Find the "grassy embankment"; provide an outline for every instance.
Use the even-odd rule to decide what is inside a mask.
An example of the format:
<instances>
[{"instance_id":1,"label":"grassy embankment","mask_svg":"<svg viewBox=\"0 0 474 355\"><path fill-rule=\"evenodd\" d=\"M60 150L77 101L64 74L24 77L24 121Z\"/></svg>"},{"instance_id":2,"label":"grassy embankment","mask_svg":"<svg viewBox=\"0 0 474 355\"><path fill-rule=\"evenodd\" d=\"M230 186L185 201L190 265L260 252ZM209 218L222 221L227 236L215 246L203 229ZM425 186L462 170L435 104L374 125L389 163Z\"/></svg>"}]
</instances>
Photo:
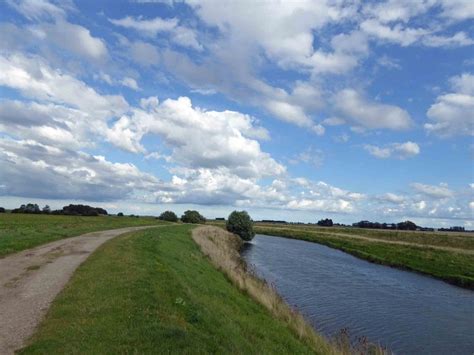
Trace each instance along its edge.
<instances>
[{"instance_id":1,"label":"grassy embankment","mask_svg":"<svg viewBox=\"0 0 474 355\"><path fill-rule=\"evenodd\" d=\"M90 232L127 227L158 224L164 223L151 217L142 217L138 218L130 217L103 216L93 217L68 216L56 215L41 215L0 213L0 257L16 252L27 249L56 240L79 235Z\"/></svg>"},{"instance_id":2,"label":"grassy embankment","mask_svg":"<svg viewBox=\"0 0 474 355\"><path fill-rule=\"evenodd\" d=\"M474 236L470 234L422 233L418 232L388 231L346 228L325 228L302 226L261 225L257 224L255 228L256 233L305 240L322 244L339 249L366 260L377 263L414 271L426 274L465 288L474 289ZM358 236L370 239L357 239ZM412 245L395 244L399 242Z\"/></svg>"},{"instance_id":3,"label":"grassy embankment","mask_svg":"<svg viewBox=\"0 0 474 355\"><path fill-rule=\"evenodd\" d=\"M190 237L192 225L174 225L132 233L116 238L104 244L78 269L71 280L55 301L29 346L22 350L21 354L70 353L182 353L237 353L254 354L287 353L296 354L313 353L312 343L301 341L291 325L286 321L274 318L265 308L237 289L224 274L214 268ZM318 353L332 353L336 351L320 338Z\"/></svg>"}]
</instances>

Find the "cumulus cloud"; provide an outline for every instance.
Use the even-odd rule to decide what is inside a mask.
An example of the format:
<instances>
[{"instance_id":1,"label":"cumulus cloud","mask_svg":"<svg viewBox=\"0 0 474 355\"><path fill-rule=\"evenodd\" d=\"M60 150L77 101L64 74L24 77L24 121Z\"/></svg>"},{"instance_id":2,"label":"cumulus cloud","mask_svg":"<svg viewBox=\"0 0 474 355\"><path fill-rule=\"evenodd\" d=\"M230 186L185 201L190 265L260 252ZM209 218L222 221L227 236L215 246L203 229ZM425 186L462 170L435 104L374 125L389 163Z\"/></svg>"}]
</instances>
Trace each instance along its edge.
<instances>
[{"instance_id":1,"label":"cumulus cloud","mask_svg":"<svg viewBox=\"0 0 474 355\"><path fill-rule=\"evenodd\" d=\"M285 168L274 160L269 154L262 151L259 142L253 138L264 139L268 138L268 132L264 129L255 125L255 119L250 116L232 111L208 111L193 107L190 98L182 97L176 100L168 99L160 103L154 98L143 101L142 106L148 110L133 108L130 117L122 116L111 128L109 132L109 140L133 152L144 151L139 142L145 134L158 135L172 151L172 159L182 165L195 168L216 168L225 167L230 169L239 176L251 176L278 175L284 172Z\"/></svg>"},{"instance_id":2,"label":"cumulus cloud","mask_svg":"<svg viewBox=\"0 0 474 355\"><path fill-rule=\"evenodd\" d=\"M443 94L437 97L435 103L427 110L427 115L431 122L425 124L424 126L427 131L442 137L447 137L459 135L474 135L474 75L470 73L465 73L461 75L450 78L451 87L454 92Z\"/></svg>"},{"instance_id":3,"label":"cumulus cloud","mask_svg":"<svg viewBox=\"0 0 474 355\"><path fill-rule=\"evenodd\" d=\"M128 104L122 96L114 95L101 95L83 82L70 75L63 73L59 70L53 69L39 57L27 56L20 54L14 54L9 56L0 55L0 85L6 86L20 91L23 95L38 100L49 101L60 104L66 104L70 106L92 114L93 116L101 118L116 115L125 112L128 108Z\"/></svg>"},{"instance_id":4,"label":"cumulus cloud","mask_svg":"<svg viewBox=\"0 0 474 355\"><path fill-rule=\"evenodd\" d=\"M102 39L92 36L89 30L85 27L67 22L68 21L60 20L51 24L42 24L30 27L30 29L37 39L49 41L62 49L78 55L98 60L103 59L109 54L105 43Z\"/></svg>"},{"instance_id":5,"label":"cumulus cloud","mask_svg":"<svg viewBox=\"0 0 474 355\"><path fill-rule=\"evenodd\" d=\"M368 100L355 90L351 89L346 89L337 93L333 100L335 105L342 115L344 115L353 125L369 129L380 129L403 130L410 128L412 124L411 118L407 111L393 105L383 104Z\"/></svg>"},{"instance_id":6,"label":"cumulus cloud","mask_svg":"<svg viewBox=\"0 0 474 355\"><path fill-rule=\"evenodd\" d=\"M109 19L109 21L115 25L135 30L147 37L154 37L161 33L166 33L170 34L171 40L180 46L192 48L199 51L203 50L203 46L198 41L196 32L189 28L179 25L179 21L175 18L165 19L158 17L148 20L141 18L135 18L128 16L121 19Z\"/></svg>"},{"instance_id":7,"label":"cumulus cloud","mask_svg":"<svg viewBox=\"0 0 474 355\"><path fill-rule=\"evenodd\" d=\"M365 145L364 148L372 155L378 158L383 159L394 157L400 159L404 159L416 156L420 153L420 148L418 144L410 141L403 143L394 143L381 147L373 145Z\"/></svg>"},{"instance_id":8,"label":"cumulus cloud","mask_svg":"<svg viewBox=\"0 0 474 355\"><path fill-rule=\"evenodd\" d=\"M152 175L140 172L133 164L125 163L113 163L100 156L95 156L84 153L42 144L29 140L13 140L0 138L0 161L2 169L3 194L22 197L77 199L93 201L115 200L130 197L139 190L153 190L159 187L159 181Z\"/></svg>"},{"instance_id":9,"label":"cumulus cloud","mask_svg":"<svg viewBox=\"0 0 474 355\"><path fill-rule=\"evenodd\" d=\"M439 199L452 197L454 194L452 190L450 190L446 184L435 185L431 185L419 183L413 183L411 185L414 190L427 196L433 198L437 198Z\"/></svg>"}]
</instances>

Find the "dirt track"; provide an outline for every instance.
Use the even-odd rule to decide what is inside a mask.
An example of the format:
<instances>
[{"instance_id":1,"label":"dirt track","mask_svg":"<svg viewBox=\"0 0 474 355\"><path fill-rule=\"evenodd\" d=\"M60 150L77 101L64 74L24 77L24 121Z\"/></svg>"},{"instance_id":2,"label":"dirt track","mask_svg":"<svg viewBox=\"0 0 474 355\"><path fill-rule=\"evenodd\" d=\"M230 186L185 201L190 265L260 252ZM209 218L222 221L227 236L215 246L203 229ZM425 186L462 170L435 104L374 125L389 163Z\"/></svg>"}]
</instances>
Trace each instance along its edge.
<instances>
[{"instance_id":1,"label":"dirt track","mask_svg":"<svg viewBox=\"0 0 474 355\"><path fill-rule=\"evenodd\" d=\"M142 227L133 227L104 231L90 233L71 238L60 240L8 256L0 260L0 354L12 354L24 345L46 313L51 303L66 284L78 266L95 250L106 241L127 232L149 228L155 226L146 226Z\"/></svg>"}]
</instances>

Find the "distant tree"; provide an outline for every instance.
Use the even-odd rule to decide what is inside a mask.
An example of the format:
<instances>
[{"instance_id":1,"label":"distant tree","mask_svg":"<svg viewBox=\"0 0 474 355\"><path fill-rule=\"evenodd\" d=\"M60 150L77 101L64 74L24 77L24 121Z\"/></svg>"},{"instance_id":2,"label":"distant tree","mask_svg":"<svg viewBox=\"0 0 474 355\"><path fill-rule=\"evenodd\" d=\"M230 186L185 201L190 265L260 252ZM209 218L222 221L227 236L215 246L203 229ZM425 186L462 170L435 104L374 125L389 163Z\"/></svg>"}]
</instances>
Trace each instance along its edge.
<instances>
[{"instance_id":1,"label":"distant tree","mask_svg":"<svg viewBox=\"0 0 474 355\"><path fill-rule=\"evenodd\" d=\"M401 222L397 224L397 229L402 230L415 230L417 229L417 225L413 222L409 221L404 221L406 222Z\"/></svg>"},{"instance_id":2,"label":"distant tree","mask_svg":"<svg viewBox=\"0 0 474 355\"><path fill-rule=\"evenodd\" d=\"M178 218L176 214L172 211L166 211L162 213L161 214L159 217L160 220L173 222L177 222L178 220Z\"/></svg>"},{"instance_id":3,"label":"distant tree","mask_svg":"<svg viewBox=\"0 0 474 355\"><path fill-rule=\"evenodd\" d=\"M93 207L86 205L79 204L77 205L71 204L63 207L62 210L58 211L58 214L70 215L91 216L106 215L108 214L106 210L102 208L98 207Z\"/></svg>"},{"instance_id":4,"label":"distant tree","mask_svg":"<svg viewBox=\"0 0 474 355\"><path fill-rule=\"evenodd\" d=\"M318 226L331 227L333 226L333 222L332 219L329 219L325 218L327 219L322 219L317 222L317 224Z\"/></svg>"},{"instance_id":5,"label":"distant tree","mask_svg":"<svg viewBox=\"0 0 474 355\"><path fill-rule=\"evenodd\" d=\"M119 217L123 217L125 215L121 212L120 212L116 215Z\"/></svg>"},{"instance_id":6,"label":"distant tree","mask_svg":"<svg viewBox=\"0 0 474 355\"><path fill-rule=\"evenodd\" d=\"M49 205L45 205L42 210L42 213L45 214L50 214L51 212L50 206Z\"/></svg>"},{"instance_id":7,"label":"distant tree","mask_svg":"<svg viewBox=\"0 0 474 355\"><path fill-rule=\"evenodd\" d=\"M5 208L1 207L0 208L0 213L5 213L6 212Z\"/></svg>"},{"instance_id":8,"label":"distant tree","mask_svg":"<svg viewBox=\"0 0 474 355\"><path fill-rule=\"evenodd\" d=\"M202 223L206 223L206 220L198 211L194 210L188 210L184 212L184 213L181 217L181 221L184 223L196 223L194 224Z\"/></svg>"},{"instance_id":9,"label":"distant tree","mask_svg":"<svg viewBox=\"0 0 474 355\"><path fill-rule=\"evenodd\" d=\"M12 210L12 213L19 213L38 214L42 212L37 204L27 203L29 204L22 204L19 208L15 209Z\"/></svg>"},{"instance_id":10,"label":"distant tree","mask_svg":"<svg viewBox=\"0 0 474 355\"><path fill-rule=\"evenodd\" d=\"M248 241L252 240L255 235L253 228L253 222L249 215L246 211L233 211L229 216L226 223L226 228L229 232L234 233L240 236L243 240Z\"/></svg>"}]
</instances>

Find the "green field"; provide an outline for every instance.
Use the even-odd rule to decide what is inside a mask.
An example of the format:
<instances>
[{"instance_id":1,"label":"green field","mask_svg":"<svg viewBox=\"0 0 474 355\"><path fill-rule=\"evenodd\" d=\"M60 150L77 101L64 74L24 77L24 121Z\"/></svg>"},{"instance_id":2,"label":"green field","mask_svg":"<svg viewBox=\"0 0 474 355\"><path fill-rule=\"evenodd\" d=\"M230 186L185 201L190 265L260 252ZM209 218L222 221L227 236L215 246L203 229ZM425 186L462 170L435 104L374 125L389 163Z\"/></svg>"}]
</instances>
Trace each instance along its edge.
<instances>
[{"instance_id":1,"label":"green field","mask_svg":"<svg viewBox=\"0 0 474 355\"><path fill-rule=\"evenodd\" d=\"M199 354L217 353L274 354L280 353L293 354L314 353L306 345L300 342L284 322L274 319L267 310L234 287L222 273L212 266L190 237L191 225L175 225L132 233L111 240L98 249L76 272L71 280L55 301L29 346L19 352L25 354L70 353L103 354L148 353Z\"/></svg>"},{"instance_id":2,"label":"green field","mask_svg":"<svg viewBox=\"0 0 474 355\"><path fill-rule=\"evenodd\" d=\"M472 234L456 235L431 233L384 231L349 228L341 228L297 227L289 225L283 226L279 225L259 224L254 228L257 233L311 241L342 250L356 256L373 262L419 272L429 275L466 288L474 289L474 248L473 244L474 238ZM414 244L416 245L393 244L397 242ZM356 238L360 236L368 239Z\"/></svg>"},{"instance_id":3,"label":"green field","mask_svg":"<svg viewBox=\"0 0 474 355\"><path fill-rule=\"evenodd\" d=\"M95 217L66 216L60 215L44 215L0 213L0 257L56 240L79 235L90 232L126 227L159 224L164 223L152 217L142 217L138 218L132 217L101 216Z\"/></svg>"}]
</instances>

